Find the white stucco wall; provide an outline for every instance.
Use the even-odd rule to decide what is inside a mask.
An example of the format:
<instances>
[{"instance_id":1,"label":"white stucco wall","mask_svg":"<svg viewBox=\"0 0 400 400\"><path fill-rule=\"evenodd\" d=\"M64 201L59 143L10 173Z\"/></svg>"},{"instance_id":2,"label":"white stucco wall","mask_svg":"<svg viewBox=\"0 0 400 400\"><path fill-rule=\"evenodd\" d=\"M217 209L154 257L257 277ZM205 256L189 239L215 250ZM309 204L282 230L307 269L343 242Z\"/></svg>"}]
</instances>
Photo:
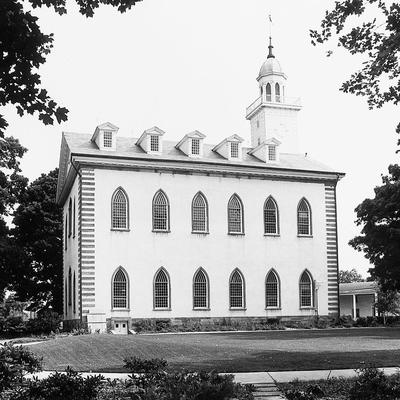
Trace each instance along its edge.
<instances>
[{"instance_id":1,"label":"white stucco wall","mask_svg":"<svg viewBox=\"0 0 400 400\"><path fill-rule=\"evenodd\" d=\"M300 310L298 284L301 272L307 268L319 285L318 303L320 315L328 314L327 295L326 238L324 188L322 183L291 182L238 178L100 169L95 169L95 249L95 307L89 313L105 313L107 318L127 316L134 318L211 317L234 316L284 316L314 315L314 310ZM130 232L110 231L111 196L118 186L123 187L129 196ZM129 273L130 287L130 311L111 311L111 276L120 265ZM152 233L152 199L157 189L162 189L168 196L170 203L171 233ZM162 266L167 270L171 279L171 311L153 311L153 275ZM206 195L209 206L209 235L191 234L191 205L193 197L199 190ZM192 283L194 272L202 266L210 278L210 311L192 310ZM235 191L241 198L244 205L245 236L232 236L227 234L227 202ZM229 276L236 267L244 274L246 289L246 311L229 311ZM265 237L263 233L263 204L268 195L273 195L279 207L280 223L280 237ZM281 310L265 310L265 275L270 268L275 268L281 279ZM296 213L298 203L304 195L312 207L313 237L297 237Z\"/></svg>"}]
</instances>

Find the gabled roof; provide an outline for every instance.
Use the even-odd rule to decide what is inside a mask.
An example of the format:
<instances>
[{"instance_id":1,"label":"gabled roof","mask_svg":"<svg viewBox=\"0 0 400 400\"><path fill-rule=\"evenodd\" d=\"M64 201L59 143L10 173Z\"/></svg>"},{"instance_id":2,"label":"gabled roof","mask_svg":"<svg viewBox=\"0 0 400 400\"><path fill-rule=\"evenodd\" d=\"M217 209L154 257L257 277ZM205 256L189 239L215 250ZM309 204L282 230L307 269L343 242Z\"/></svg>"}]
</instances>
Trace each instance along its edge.
<instances>
[{"instance_id":1,"label":"gabled roof","mask_svg":"<svg viewBox=\"0 0 400 400\"><path fill-rule=\"evenodd\" d=\"M165 134L165 132L161 129L156 126L152 126L154 127L145 130L139 138L136 143L138 146L142 142L147 135L151 134L155 135L159 135L161 136Z\"/></svg>"},{"instance_id":2,"label":"gabled roof","mask_svg":"<svg viewBox=\"0 0 400 400\"><path fill-rule=\"evenodd\" d=\"M97 126L95 130L91 139L91 141L95 141L100 131L101 130L118 131L119 128L109 122L106 122L102 124Z\"/></svg>"},{"instance_id":3,"label":"gabled roof","mask_svg":"<svg viewBox=\"0 0 400 400\"><path fill-rule=\"evenodd\" d=\"M203 139L207 136L197 130L194 131L187 134L177 143L175 147L178 148L188 139L191 138L196 138Z\"/></svg>"},{"instance_id":4,"label":"gabled roof","mask_svg":"<svg viewBox=\"0 0 400 400\"><path fill-rule=\"evenodd\" d=\"M262 142L257 146L255 148L249 149L251 150L247 153L251 155L252 155L256 153L263 147L269 145L274 145L279 146L281 143L278 139L274 138L270 138Z\"/></svg>"},{"instance_id":5,"label":"gabled roof","mask_svg":"<svg viewBox=\"0 0 400 400\"><path fill-rule=\"evenodd\" d=\"M241 143L245 140L236 134L234 134L223 140L212 149L212 151L216 151L224 145L225 143L230 142L237 142Z\"/></svg>"}]
</instances>

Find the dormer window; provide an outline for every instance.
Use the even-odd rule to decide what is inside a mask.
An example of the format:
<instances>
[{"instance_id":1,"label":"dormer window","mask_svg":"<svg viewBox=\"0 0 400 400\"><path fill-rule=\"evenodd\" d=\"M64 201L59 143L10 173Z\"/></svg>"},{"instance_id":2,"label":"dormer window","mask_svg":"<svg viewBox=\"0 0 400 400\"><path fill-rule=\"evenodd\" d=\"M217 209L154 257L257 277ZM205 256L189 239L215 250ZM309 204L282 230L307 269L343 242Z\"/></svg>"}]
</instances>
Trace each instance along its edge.
<instances>
[{"instance_id":1,"label":"dormer window","mask_svg":"<svg viewBox=\"0 0 400 400\"><path fill-rule=\"evenodd\" d=\"M103 146L107 148L111 148L112 146L112 132L110 131L104 131L103 138Z\"/></svg>"},{"instance_id":2,"label":"dormer window","mask_svg":"<svg viewBox=\"0 0 400 400\"><path fill-rule=\"evenodd\" d=\"M271 161L276 161L276 146L274 145L268 145L268 160Z\"/></svg>"},{"instance_id":3,"label":"dormer window","mask_svg":"<svg viewBox=\"0 0 400 400\"><path fill-rule=\"evenodd\" d=\"M157 135L151 135L150 138L150 151L154 152L158 152L159 150L159 136Z\"/></svg>"},{"instance_id":4,"label":"dormer window","mask_svg":"<svg viewBox=\"0 0 400 400\"><path fill-rule=\"evenodd\" d=\"M191 151L192 155L199 155L200 153L200 139L193 138L192 140L191 138Z\"/></svg>"},{"instance_id":5,"label":"dormer window","mask_svg":"<svg viewBox=\"0 0 400 400\"><path fill-rule=\"evenodd\" d=\"M231 154L231 158L238 158L239 156L239 143L237 142L231 142L230 147Z\"/></svg>"}]
</instances>

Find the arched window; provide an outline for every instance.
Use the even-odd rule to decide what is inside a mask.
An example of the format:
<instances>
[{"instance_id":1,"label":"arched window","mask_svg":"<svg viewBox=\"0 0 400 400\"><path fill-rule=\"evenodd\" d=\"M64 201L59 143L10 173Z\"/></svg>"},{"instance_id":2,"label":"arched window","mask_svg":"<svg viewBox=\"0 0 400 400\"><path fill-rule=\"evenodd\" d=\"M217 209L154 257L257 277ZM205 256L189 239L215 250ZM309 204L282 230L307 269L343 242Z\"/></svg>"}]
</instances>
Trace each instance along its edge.
<instances>
[{"instance_id":1,"label":"arched window","mask_svg":"<svg viewBox=\"0 0 400 400\"><path fill-rule=\"evenodd\" d=\"M128 217L129 213L128 204L128 198L125 192L122 188L118 188L114 193L112 197L111 206L111 225L112 229L128 229Z\"/></svg>"},{"instance_id":2,"label":"arched window","mask_svg":"<svg viewBox=\"0 0 400 400\"><path fill-rule=\"evenodd\" d=\"M236 269L232 274L230 278L229 285L230 308L244 308L244 280L242 275L239 270Z\"/></svg>"},{"instance_id":3,"label":"arched window","mask_svg":"<svg viewBox=\"0 0 400 400\"><path fill-rule=\"evenodd\" d=\"M72 234L72 200L70 197L69 201L68 214L68 225L69 223L68 232L68 236L69 238Z\"/></svg>"},{"instance_id":4,"label":"arched window","mask_svg":"<svg viewBox=\"0 0 400 400\"><path fill-rule=\"evenodd\" d=\"M310 206L308 202L305 198L301 199L301 200L298 205L297 212L297 221L298 235L310 235L312 234L311 215L311 210Z\"/></svg>"},{"instance_id":5,"label":"arched window","mask_svg":"<svg viewBox=\"0 0 400 400\"><path fill-rule=\"evenodd\" d=\"M73 209L73 238L75 238L76 228L76 203L75 198L74 196Z\"/></svg>"},{"instance_id":6,"label":"arched window","mask_svg":"<svg viewBox=\"0 0 400 400\"><path fill-rule=\"evenodd\" d=\"M75 315L76 311L76 277L75 272L74 270L73 279L73 312Z\"/></svg>"},{"instance_id":7,"label":"arched window","mask_svg":"<svg viewBox=\"0 0 400 400\"><path fill-rule=\"evenodd\" d=\"M120 266L115 273L112 279L112 309L123 308L128 308L128 278L126 272Z\"/></svg>"},{"instance_id":8,"label":"arched window","mask_svg":"<svg viewBox=\"0 0 400 400\"><path fill-rule=\"evenodd\" d=\"M192 203L192 232L199 233L203 233L208 232L208 208L207 201L203 194L199 192L194 196Z\"/></svg>"},{"instance_id":9,"label":"arched window","mask_svg":"<svg viewBox=\"0 0 400 400\"><path fill-rule=\"evenodd\" d=\"M244 233L243 220L243 206L241 200L235 193L230 199L228 203L228 234L240 234Z\"/></svg>"},{"instance_id":10,"label":"arched window","mask_svg":"<svg viewBox=\"0 0 400 400\"><path fill-rule=\"evenodd\" d=\"M193 285L193 309L205 309L209 308L209 283L208 278L204 270L201 268L194 274Z\"/></svg>"},{"instance_id":11,"label":"arched window","mask_svg":"<svg viewBox=\"0 0 400 400\"><path fill-rule=\"evenodd\" d=\"M153 199L152 209L153 217L153 231L169 231L170 226L169 217L169 202L167 197L163 191L159 190L155 195Z\"/></svg>"},{"instance_id":12,"label":"arched window","mask_svg":"<svg viewBox=\"0 0 400 400\"><path fill-rule=\"evenodd\" d=\"M71 306L72 304L72 276L71 267L69 268L68 277L68 306Z\"/></svg>"},{"instance_id":13,"label":"arched window","mask_svg":"<svg viewBox=\"0 0 400 400\"><path fill-rule=\"evenodd\" d=\"M272 100L271 91L271 87L270 83L267 83L266 88L266 101L269 102Z\"/></svg>"},{"instance_id":14,"label":"arched window","mask_svg":"<svg viewBox=\"0 0 400 400\"><path fill-rule=\"evenodd\" d=\"M67 250L68 236L68 230L67 232L68 226L68 221L67 216L66 214L65 219L64 233L65 245L65 250Z\"/></svg>"},{"instance_id":15,"label":"arched window","mask_svg":"<svg viewBox=\"0 0 400 400\"><path fill-rule=\"evenodd\" d=\"M276 102L281 102L280 89L280 87L278 83L276 83L275 86L275 98Z\"/></svg>"},{"instance_id":16,"label":"arched window","mask_svg":"<svg viewBox=\"0 0 400 400\"><path fill-rule=\"evenodd\" d=\"M266 303L266 308L275 308L280 307L280 283L279 278L277 274L274 270L270 270L266 277L265 285Z\"/></svg>"},{"instance_id":17,"label":"arched window","mask_svg":"<svg viewBox=\"0 0 400 400\"><path fill-rule=\"evenodd\" d=\"M277 205L274 199L270 195L267 199L264 204L264 233L268 235L269 234L279 234L279 217Z\"/></svg>"},{"instance_id":18,"label":"arched window","mask_svg":"<svg viewBox=\"0 0 400 400\"><path fill-rule=\"evenodd\" d=\"M154 309L170 309L170 282L168 274L162 267L156 274L154 280Z\"/></svg>"},{"instance_id":19,"label":"arched window","mask_svg":"<svg viewBox=\"0 0 400 400\"><path fill-rule=\"evenodd\" d=\"M299 285L300 307L312 307L313 305L313 281L311 276L309 272L308 271L304 271L301 276L300 278Z\"/></svg>"},{"instance_id":20,"label":"arched window","mask_svg":"<svg viewBox=\"0 0 400 400\"><path fill-rule=\"evenodd\" d=\"M64 298L65 306L65 317L67 317L68 309L68 293L67 278L65 278L64 290L64 294L65 300Z\"/></svg>"}]
</instances>

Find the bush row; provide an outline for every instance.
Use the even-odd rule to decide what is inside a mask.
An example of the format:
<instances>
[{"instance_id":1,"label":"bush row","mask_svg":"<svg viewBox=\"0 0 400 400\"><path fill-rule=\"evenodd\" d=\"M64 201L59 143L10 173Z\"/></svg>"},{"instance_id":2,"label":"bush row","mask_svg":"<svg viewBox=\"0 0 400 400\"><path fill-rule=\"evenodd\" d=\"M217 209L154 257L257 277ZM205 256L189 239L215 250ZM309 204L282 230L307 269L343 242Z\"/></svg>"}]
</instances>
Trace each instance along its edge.
<instances>
[{"instance_id":1,"label":"bush row","mask_svg":"<svg viewBox=\"0 0 400 400\"><path fill-rule=\"evenodd\" d=\"M161 359L145 360L133 357L125 360L125 367L132 373L128 380L105 380L103 376L97 375L84 378L78 373L69 368L63 373L55 373L44 379L25 379L24 375L28 372L38 372L41 368L41 362L26 349L9 345L0 347L0 400L97 400L119 399L154 400L158 399L173 400L183 399L190 400L219 400L228 399L249 400L253 399L252 386L236 384L233 380L233 375L220 375L215 372L191 372L187 371L175 372L170 372L166 361Z\"/></svg>"}]
</instances>

